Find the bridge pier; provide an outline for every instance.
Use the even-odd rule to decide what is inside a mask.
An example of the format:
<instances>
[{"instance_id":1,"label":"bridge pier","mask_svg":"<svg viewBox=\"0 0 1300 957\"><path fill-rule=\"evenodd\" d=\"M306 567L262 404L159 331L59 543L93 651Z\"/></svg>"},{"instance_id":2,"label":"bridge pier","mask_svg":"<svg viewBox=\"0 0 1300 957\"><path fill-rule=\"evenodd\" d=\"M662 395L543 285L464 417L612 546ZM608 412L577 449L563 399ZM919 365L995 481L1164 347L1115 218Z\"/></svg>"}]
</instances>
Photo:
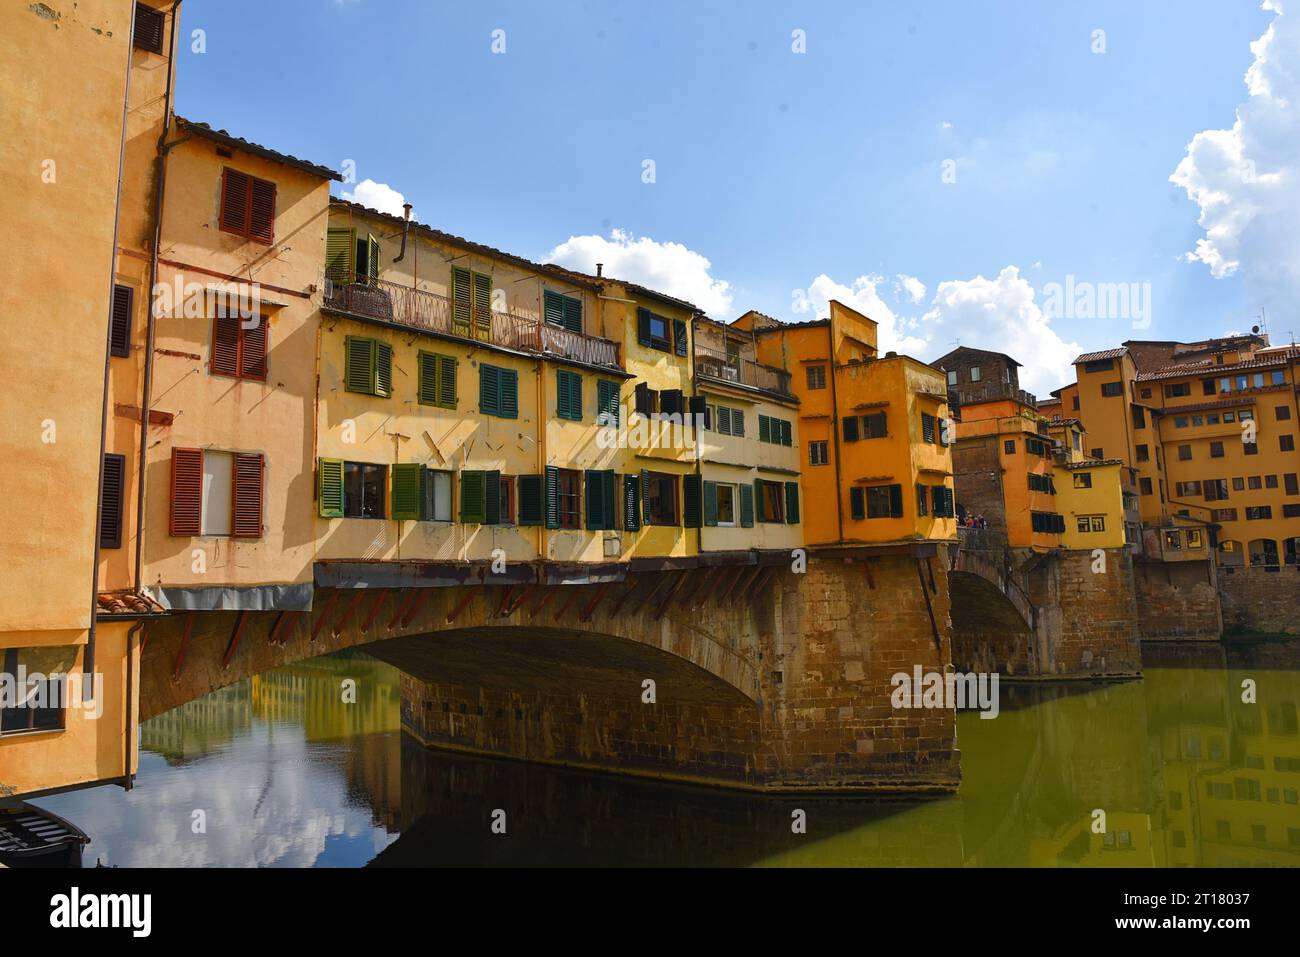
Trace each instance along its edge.
<instances>
[{"instance_id":1,"label":"bridge pier","mask_svg":"<svg viewBox=\"0 0 1300 957\"><path fill-rule=\"evenodd\" d=\"M1141 643L1132 558L1126 548L1038 551L990 547L963 547L952 570L954 663L959 671L998 672L1014 678L1101 679L1133 677L1141 674Z\"/></svg>"},{"instance_id":2,"label":"bridge pier","mask_svg":"<svg viewBox=\"0 0 1300 957\"><path fill-rule=\"evenodd\" d=\"M313 610L287 626L272 613L203 612L152 623L142 669L141 712L147 717L263 669L355 645L401 669L403 728L427 745L555 764L766 791L952 791L959 781L954 712L948 707L896 710L891 702L892 675L945 670L952 663L946 559L905 546L886 551L858 550L809 560L802 574L783 564L631 571L583 584L526 583L526 571L512 570L509 583L481 583L395 588L391 579L356 588L319 588Z\"/></svg>"}]
</instances>

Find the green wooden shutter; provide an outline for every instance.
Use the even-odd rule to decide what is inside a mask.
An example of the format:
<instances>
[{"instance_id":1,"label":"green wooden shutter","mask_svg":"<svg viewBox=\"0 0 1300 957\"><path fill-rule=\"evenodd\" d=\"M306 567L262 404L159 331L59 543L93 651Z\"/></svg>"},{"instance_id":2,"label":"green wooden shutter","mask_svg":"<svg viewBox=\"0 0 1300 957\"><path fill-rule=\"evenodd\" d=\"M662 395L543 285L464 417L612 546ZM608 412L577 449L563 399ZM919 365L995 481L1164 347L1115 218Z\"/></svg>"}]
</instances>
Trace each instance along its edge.
<instances>
[{"instance_id":1,"label":"green wooden shutter","mask_svg":"<svg viewBox=\"0 0 1300 957\"><path fill-rule=\"evenodd\" d=\"M605 528L604 520L606 512L603 496L605 489L602 481L600 472L588 469L585 473L585 484L587 519L586 526L588 530L601 530Z\"/></svg>"},{"instance_id":2,"label":"green wooden shutter","mask_svg":"<svg viewBox=\"0 0 1300 957\"><path fill-rule=\"evenodd\" d=\"M850 504L851 518L855 520L861 520L866 517L865 500L865 489L861 487L852 487L850 490Z\"/></svg>"},{"instance_id":3,"label":"green wooden shutter","mask_svg":"<svg viewBox=\"0 0 1300 957\"><path fill-rule=\"evenodd\" d=\"M344 517L343 460L322 458L318 460L317 481L318 512L321 517L332 518Z\"/></svg>"},{"instance_id":4,"label":"green wooden shutter","mask_svg":"<svg viewBox=\"0 0 1300 957\"><path fill-rule=\"evenodd\" d=\"M391 517L396 520L419 520L421 516L421 475L422 467L418 464L394 464L391 473Z\"/></svg>"},{"instance_id":5,"label":"green wooden shutter","mask_svg":"<svg viewBox=\"0 0 1300 957\"><path fill-rule=\"evenodd\" d=\"M469 337L471 333L472 296L470 274L468 270L453 266L452 271L451 320L453 334Z\"/></svg>"},{"instance_id":6,"label":"green wooden shutter","mask_svg":"<svg viewBox=\"0 0 1300 957\"><path fill-rule=\"evenodd\" d=\"M520 475L518 479L518 524L522 526L538 526L543 524L543 486L542 475Z\"/></svg>"},{"instance_id":7,"label":"green wooden shutter","mask_svg":"<svg viewBox=\"0 0 1300 957\"><path fill-rule=\"evenodd\" d=\"M501 525L500 495L501 485L501 474L499 470L484 472L484 519L483 524L490 525Z\"/></svg>"},{"instance_id":8,"label":"green wooden shutter","mask_svg":"<svg viewBox=\"0 0 1300 957\"><path fill-rule=\"evenodd\" d=\"M701 476L697 474L683 475L683 526L689 528L699 528L702 524L702 497Z\"/></svg>"},{"instance_id":9,"label":"green wooden shutter","mask_svg":"<svg viewBox=\"0 0 1300 957\"><path fill-rule=\"evenodd\" d=\"M504 418L513 419L518 418L518 371L511 369L504 369L499 371L499 415Z\"/></svg>"},{"instance_id":10,"label":"green wooden shutter","mask_svg":"<svg viewBox=\"0 0 1300 957\"><path fill-rule=\"evenodd\" d=\"M859 421L857 416L848 416L843 419L843 439L847 442L858 441L859 437Z\"/></svg>"},{"instance_id":11,"label":"green wooden shutter","mask_svg":"<svg viewBox=\"0 0 1300 957\"><path fill-rule=\"evenodd\" d=\"M366 281L372 286L377 285L379 276L379 261L380 249L378 239L372 234L368 234L367 243L367 272Z\"/></svg>"},{"instance_id":12,"label":"green wooden shutter","mask_svg":"<svg viewBox=\"0 0 1300 957\"><path fill-rule=\"evenodd\" d=\"M375 358L374 395L381 397L390 397L392 393L392 347L386 343L378 341L374 342Z\"/></svg>"},{"instance_id":13,"label":"green wooden shutter","mask_svg":"<svg viewBox=\"0 0 1300 957\"><path fill-rule=\"evenodd\" d=\"M780 441L783 446L792 447L792 425L790 421L786 420L780 420Z\"/></svg>"},{"instance_id":14,"label":"green wooden shutter","mask_svg":"<svg viewBox=\"0 0 1300 957\"><path fill-rule=\"evenodd\" d=\"M437 393L437 405L453 410L457 409L457 360L451 356L437 355L438 372Z\"/></svg>"},{"instance_id":15,"label":"green wooden shutter","mask_svg":"<svg viewBox=\"0 0 1300 957\"><path fill-rule=\"evenodd\" d=\"M651 322L649 310L639 306L637 313L637 336L639 344L647 347L651 345Z\"/></svg>"},{"instance_id":16,"label":"green wooden shutter","mask_svg":"<svg viewBox=\"0 0 1300 957\"><path fill-rule=\"evenodd\" d=\"M703 481L703 521L705 526L718 526L717 482Z\"/></svg>"},{"instance_id":17,"label":"green wooden shutter","mask_svg":"<svg viewBox=\"0 0 1300 957\"><path fill-rule=\"evenodd\" d=\"M762 442L772 442L771 429L771 420L766 416L760 414L758 418L759 424L759 440Z\"/></svg>"},{"instance_id":18,"label":"green wooden shutter","mask_svg":"<svg viewBox=\"0 0 1300 957\"><path fill-rule=\"evenodd\" d=\"M800 522L799 501L799 486L797 482L793 482L787 481L785 485L786 507L786 522L789 524L796 524Z\"/></svg>"},{"instance_id":19,"label":"green wooden shutter","mask_svg":"<svg viewBox=\"0 0 1300 957\"><path fill-rule=\"evenodd\" d=\"M491 340L491 300L492 290L491 277L484 274L475 273L473 276L474 292L474 337L484 340Z\"/></svg>"},{"instance_id":20,"label":"green wooden shutter","mask_svg":"<svg viewBox=\"0 0 1300 957\"><path fill-rule=\"evenodd\" d=\"M676 355L683 357L688 356L688 336L686 322L674 319L673 324L674 350Z\"/></svg>"},{"instance_id":21,"label":"green wooden shutter","mask_svg":"<svg viewBox=\"0 0 1300 957\"><path fill-rule=\"evenodd\" d=\"M438 357L430 353L419 351L417 358L417 395L419 404L426 405L439 405L437 387Z\"/></svg>"},{"instance_id":22,"label":"green wooden shutter","mask_svg":"<svg viewBox=\"0 0 1300 957\"><path fill-rule=\"evenodd\" d=\"M362 337L348 336L345 340L345 391L372 395L374 391L374 376L375 344L374 340Z\"/></svg>"},{"instance_id":23,"label":"green wooden shutter","mask_svg":"<svg viewBox=\"0 0 1300 957\"><path fill-rule=\"evenodd\" d=\"M612 470L604 470L601 479L604 488L602 497L605 510L604 517L604 525L606 529L613 530L617 528L617 515L618 509L616 473Z\"/></svg>"},{"instance_id":24,"label":"green wooden shutter","mask_svg":"<svg viewBox=\"0 0 1300 957\"><path fill-rule=\"evenodd\" d=\"M903 502L902 489L901 485L889 485L890 515L895 518L903 516Z\"/></svg>"},{"instance_id":25,"label":"green wooden shutter","mask_svg":"<svg viewBox=\"0 0 1300 957\"><path fill-rule=\"evenodd\" d=\"M345 284L353 282L355 242L355 229L347 228L329 228L327 232L326 265L326 276L334 283Z\"/></svg>"},{"instance_id":26,"label":"green wooden shutter","mask_svg":"<svg viewBox=\"0 0 1300 957\"><path fill-rule=\"evenodd\" d=\"M485 519L485 474L481 471L460 471L460 522L468 524L483 524Z\"/></svg>"},{"instance_id":27,"label":"green wooden shutter","mask_svg":"<svg viewBox=\"0 0 1300 957\"><path fill-rule=\"evenodd\" d=\"M580 375L566 370L557 370L557 417L573 421L582 421L582 380Z\"/></svg>"},{"instance_id":28,"label":"green wooden shutter","mask_svg":"<svg viewBox=\"0 0 1300 957\"><path fill-rule=\"evenodd\" d=\"M546 466L545 471L545 527L549 529L556 529L560 528L558 479L559 469L555 466Z\"/></svg>"},{"instance_id":29,"label":"green wooden shutter","mask_svg":"<svg viewBox=\"0 0 1300 957\"><path fill-rule=\"evenodd\" d=\"M484 364L479 366L480 390L480 413L490 415L500 415L500 370L496 367Z\"/></svg>"},{"instance_id":30,"label":"green wooden shutter","mask_svg":"<svg viewBox=\"0 0 1300 957\"><path fill-rule=\"evenodd\" d=\"M742 527L749 528L754 526L754 488L747 483L743 483L739 486L740 498L740 523Z\"/></svg>"},{"instance_id":31,"label":"green wooden shutter","mask_svg":"<svg viewBox=\"0 0 1300 957\"><path fill-rule=\"evenodd\" d=\"M582 313L582 300L576 297L566 296L563 300L563 325L567 330L579 334L583 332Z\"/></svg>"},{"instance_id":32,"label":"green wooden shutter","mask_svg":"<svg viewBox=\"0 0 1300 957\"><path fill-rule=\"evenodd\" d=\"M758 523L763 523L768 521L765 516L764 495L764 490L765 480L761 479L755 479L753 483L753 489L755 501L755 517Z\"/></svg>"},{"instance_id":33,"label":"green wooden shutter","mask_svg":"<svg viewBox=\"0 0 1300 957\"><path fill-rule=\"evenodd\" d=\"M624 530L629 531L638 531L641 527L642 522L641 509L641 491L640 476L633 474L623 476L623 488Z\"/></svg>"},{"instance_id":34,"label":"green wooden shutter","mask_svg":"<svg viewBox=\"0 0 1300 957\"><path fill-rule=\"evenodd\" d=\"M620 421L620 387L618 383L608 380L598 380L598 402L597 411L599 424L617 426Z\"/></svg>"},{"instance_id":35,"label":"green wooden shutter","mask_svg":"<svg viewBox=\"0 0 1300 957\"><path fill-rule=\"evenodd\" d=\"M558 326L564 326L564 311L563 298L560 294L546 289L544 293L544 303L543 312L545 322Z\"/></svg>"}]
</instances>

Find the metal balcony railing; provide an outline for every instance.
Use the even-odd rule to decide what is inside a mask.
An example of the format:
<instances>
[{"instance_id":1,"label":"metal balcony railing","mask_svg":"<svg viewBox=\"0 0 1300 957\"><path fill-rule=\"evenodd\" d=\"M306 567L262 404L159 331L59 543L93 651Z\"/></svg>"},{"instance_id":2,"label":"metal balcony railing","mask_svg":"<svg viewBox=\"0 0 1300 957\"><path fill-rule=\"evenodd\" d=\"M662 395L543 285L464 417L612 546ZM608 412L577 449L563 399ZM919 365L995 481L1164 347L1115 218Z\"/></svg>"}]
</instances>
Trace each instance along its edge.
<instances>
[{"instance_id":1,"label":"metal balcony railing","mask_svg":"<svg viewBox=\"0 0 1300 957\"><path fill-rule=\"evenodd\" d=\"M578 333L519 314L484 309L469 301L454 301L445 296L380 279L345 283L327 275L324 304L329 309L396 323L429 332L489 343L533 354L562 357L587 364L619 368L617 342Z\"/></svg>"},{"instance_id":2,"label":"metal balcony railing","mask_svg":"<svg viewBox=\"0 0 1300 957\"><path fill-rule=\"evenodd\" d=\"M695 347L696 375L721 382L742 385L786 396L792 396L790 374L782 370L767 366L752 360L727 355L722 352L699 346Z\"/></svg>"}]
</instances>

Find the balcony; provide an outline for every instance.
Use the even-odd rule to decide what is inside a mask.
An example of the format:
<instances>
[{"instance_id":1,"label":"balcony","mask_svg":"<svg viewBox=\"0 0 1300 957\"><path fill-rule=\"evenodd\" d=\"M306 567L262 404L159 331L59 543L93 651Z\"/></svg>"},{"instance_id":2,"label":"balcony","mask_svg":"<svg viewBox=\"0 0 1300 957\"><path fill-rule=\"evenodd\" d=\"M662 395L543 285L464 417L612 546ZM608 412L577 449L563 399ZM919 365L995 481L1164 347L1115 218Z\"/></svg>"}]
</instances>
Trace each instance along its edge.
<instances>
[{"instance_id":1,"label":"balcony","mask_svg":"<svg viewBox=\"0 0 1300 957\"><path fill-rule=\"evenodd\" d=\"M327 277L323 308L343 313L400 324L420 331L490 344L539 356L561 358L593 366L620 368L617 344L610 340L577 333L520 314L483 309L470 302L454 302L445 296L384 280L341 283Z\"/></svg>"},{"instance_id":2,"label":"balcony","mask_svg":"<svg viewBox=\"0 0 1300 957\"><path fill-rule=\"evenodd\" d=\"M697 345L695 349L695 369L698 377L726 384L742 386L790 398L794 397L791 390L789 373L751 360L733 356Z\"/></svg>"},{"instance_id":3,"label":"balcony","mask_svg":"<svg viewBox=\"0 0 1300 957\"><path fill-rule=\"evenodd\" d=\"M1036 408L1037 400L1033 394L1021 389L1013 387L1010 383L998 380L975 383L964 383L948 386L950 395L955 392L961 406L1001 400L1012 400Z\"/></svg>"}]
</instances>

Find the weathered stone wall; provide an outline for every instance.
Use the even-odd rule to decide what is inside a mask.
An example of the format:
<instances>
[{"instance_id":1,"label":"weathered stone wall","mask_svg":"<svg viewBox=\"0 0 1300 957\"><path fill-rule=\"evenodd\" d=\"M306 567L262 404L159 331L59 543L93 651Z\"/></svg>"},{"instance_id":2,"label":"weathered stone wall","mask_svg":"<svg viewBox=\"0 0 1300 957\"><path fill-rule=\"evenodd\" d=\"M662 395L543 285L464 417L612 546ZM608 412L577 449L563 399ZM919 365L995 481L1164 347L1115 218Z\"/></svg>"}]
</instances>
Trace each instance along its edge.
<instances>
[{"instance_id":1,"label":"weathered stone wall","mask_svg":"<svg viewBox=\"0 0 1300 957\"><path fill-rule=\"evenodd\" d=\"M1280 566L1271 572L1260 566L1239 566L1219 569L1218 590L1222 605L1223 626L1228 632L1288 635L1300 634L1300 566Z\"/></svg>"},{"instance_id":2,"label":"weathered stone wall","mask_svg":"<svg viewBox=\"0 0 1300 957\"><path fill-rule=\"evenodd\" d=\"M972 571L953 570L950 574L952 602L954 667L959 671L1024 676L1035 672L1034 656L1035 644L1033 634L1021 613L991 581Z\"/></svg>"},{"instance_id":3,"label":"weathered stone wall","mask_svg":"<svg viewBox=\"0 0 1300 957\"><path fill-rule=\"evenodd\" d=\"M1002 469L998 435L959 440L952 451L955 486L957 490L956 505L970 513L983 516L991 528L1005 529L1007 525L1005 500L1002 482Z\"/></svg>"},{"instance_id":4,"label":"weathered stone wall","mask_svg":"<svg viewBox=\"0 0 1300 957\"><path fill-rule=\"evenodd\" d=\"M1139 633L1143 639L1218 640L1222 632L1223 624L1218 590L1215 583L1216 571L1211 561L1135 562L1134 569Z\"/></svg>"},{"instance_id":5,"label":"weathered stone wall","mask_svg":"<svg viewBox=\"0 0 1300 957\"><path fill-rule=\"evenodd\" d=\"M1029 591L1040 613L1037 628L1042 674L1063 677L1121 677L1141 674L1141 651L1131 557L1125 548L1104 549L1104 567L1089 549L1055 552L1031 572Z\"/></svg>"}]
</instances>

